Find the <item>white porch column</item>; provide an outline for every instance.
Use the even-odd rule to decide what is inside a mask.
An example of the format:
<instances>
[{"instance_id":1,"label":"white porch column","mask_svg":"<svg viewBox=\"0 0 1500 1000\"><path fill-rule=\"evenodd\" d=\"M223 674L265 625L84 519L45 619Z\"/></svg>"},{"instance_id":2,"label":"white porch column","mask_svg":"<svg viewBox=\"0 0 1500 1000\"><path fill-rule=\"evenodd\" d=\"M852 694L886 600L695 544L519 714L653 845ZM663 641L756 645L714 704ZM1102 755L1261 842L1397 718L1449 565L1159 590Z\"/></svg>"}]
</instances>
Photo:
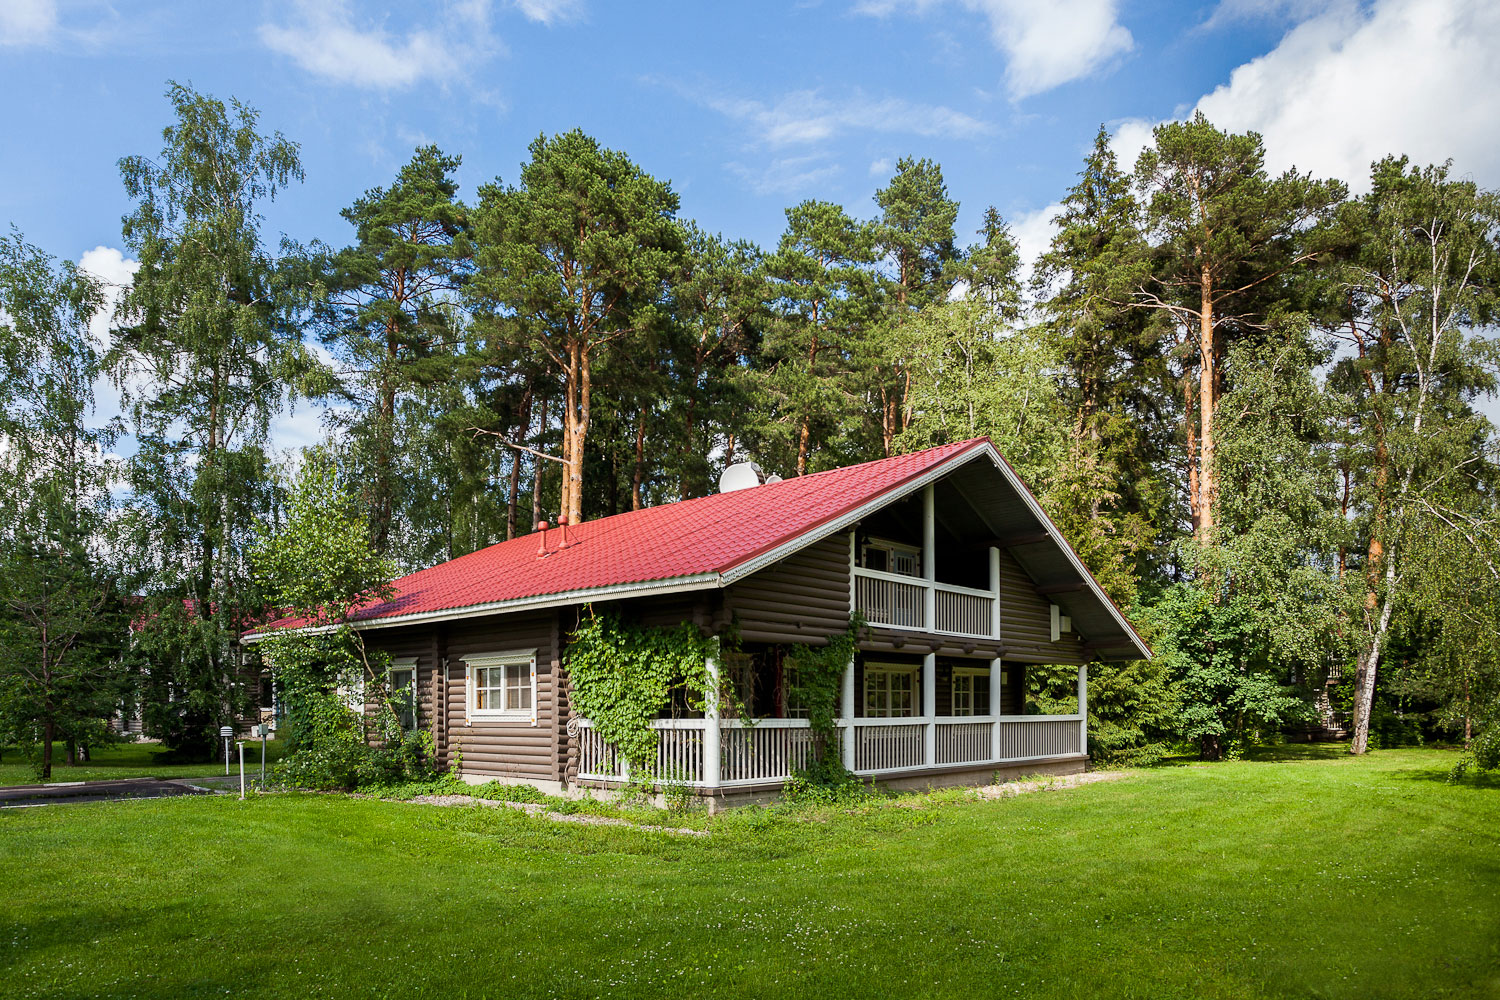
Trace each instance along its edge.
<instances>
[{"instance_id":1,"label":"white porch column","mask_svg":"<svg viewBox=\"0 0 1500 1000\"><path fill-rule=\"evenodd\" d=\"M989 549L989 586L992 596L991 619L991 636L997 639L1001 638L1000 549L992 545Z\"/></svg>"},{"instance_id":2,"label":"white porch column","mask_svg":"<svg viewBox=\"0 0 1500 1000\"><path fill-rule=\"evenodd\" d=\"M922 710L925 721L924 732L924 764L929 767L936 765L936 724L935 720L936 676L936 653L930 652L924 655L922 671Z\"/></svg>"},{"instance_id":3,"label":"white porch column","mask_svg":"<svg viewBox=\"0 0 1500 1000\"><path fill-rule=\"evenodd\" d=\"M928 482L923 491L923 545L922 560L923 574L926 585L924 596L924 627L928 632L936 629L935 606L935 529L935 485Z\"/></svg>"},{"instance_id":4,"label":"white porch column","mask_svg":"<svg viewBox=\"0 0 1500 1000\"><path fill-rule=\"evenodd\" d=\"M1080 753L1087 753L1087 734L1088 720L1087 697L1087 664L1079 665L1077 685L1078 711L1081 718L1079 724Z\"/></svg>"},{"instance_id":5,"label":"white porch column","mask_svg":"<svg viewBox=\"0 0 1500 1000\"><path fill-rule=\"evenodd\" d=\"M702 785L707 788L716 788L720 786L721 735L719 693L720 677L718 657L718 639L714 639L714 651L705 661L708 689L705 693L705 715L702 741Z\"/></svg>"},{"instance_id":6,"label":"white porch column","mask_svg":"<svg viewBox=\"0 0 1500 1000\"><path fill-rule=\"evenodd\" d=\"M853 771L855 764L855 752L856 734L853 722L855 715L855 667L852 655L843 672L841 690L840 718L844 721L842 740L842 760L846 769Z\"/></svg>"},{"instance_id":7,"label":"white porch column","mask_svg":"<svg viewBox=\"0 0 1500 1000\"><path fill-rule=\"evenodd\" d=\"M989 713L993 720L991 736L991 760L999 760L1001 756L1001 723L999 719L1001 714L1002 684L1002 659L997 657L990 660L989 687L990 694Z\"/></svg>"}]
</instances>

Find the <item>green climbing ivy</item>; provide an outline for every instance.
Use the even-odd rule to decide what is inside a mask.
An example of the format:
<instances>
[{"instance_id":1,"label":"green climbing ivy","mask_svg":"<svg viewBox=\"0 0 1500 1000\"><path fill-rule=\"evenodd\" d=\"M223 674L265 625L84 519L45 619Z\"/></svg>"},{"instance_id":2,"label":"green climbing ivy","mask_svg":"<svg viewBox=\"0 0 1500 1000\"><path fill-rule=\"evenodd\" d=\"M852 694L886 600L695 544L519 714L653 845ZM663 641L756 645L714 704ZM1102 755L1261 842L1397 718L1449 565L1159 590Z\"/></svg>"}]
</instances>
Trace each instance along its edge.
<instances>
[{"instance_id":1,"label":"green climbing ivy","mask_svg":"<svg viewBox=\"0 0 1500 1000\"><path fill-rule=\"evenodd\" d=\"M798 783L816 786L843 785L854 779L844 766L840 755L834 749L837 745L836 732L837 702L844 672L856 651L858 634L865 624L861 615L851 616L848 628L843 634L829 636L826 645L816 647L805 645L795 646L787 652L787 660L795 670L797 695L807 710L813 742L813 761L807 769L795 778Z\"/></svg>"},{"instance_id":2,"label":"green climbing ivy","mask_svg":"<svg viewBox=\"0 0 1500 1000\"><path fill-rule=\"evenodd\" d=\"M616 747L629 764L633 779L653 774L656 762L658 734L651 724L663 709L671 706L675 692L683 692L688 710L703 712L710 683L707 661L719 652L719 638L703 635L697 626L686 622L672 628L656 628L627 623L615 612L596 613L589 605L572 635L564 656L572 687L572 702L579 715L587 718L602 737Z\"/></svg>"}]
</instances>

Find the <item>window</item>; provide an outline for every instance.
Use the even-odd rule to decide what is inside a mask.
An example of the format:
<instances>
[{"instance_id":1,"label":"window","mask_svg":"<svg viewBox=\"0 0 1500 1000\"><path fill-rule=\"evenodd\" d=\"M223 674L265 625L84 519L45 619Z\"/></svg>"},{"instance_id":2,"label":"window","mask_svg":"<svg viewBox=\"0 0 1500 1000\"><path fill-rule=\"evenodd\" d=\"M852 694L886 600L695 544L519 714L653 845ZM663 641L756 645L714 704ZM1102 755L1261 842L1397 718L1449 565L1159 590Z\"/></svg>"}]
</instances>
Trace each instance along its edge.
<instances>
[{"instance_id":1,"label":"window","mask_svg":"<svg viewBox=\"0 0 1500 1000\"><path fill-rule=\"evenodd\" d=\"M416 731L418 727L417 682L416 658L394 660L388 672L388 687L391 704L403 729L407 731Z\"/></svg>"},{"instance_id":2,"label":"window","mask_svg":"<svg viewBox=\"0 0 1500 1000\"><path fill-rule=\"evenodd\" d=\"M878 539L870 539L865 543L863 557L863 567L870 570L912 577L920 577L922 573L920 553L920 548Z\"/></svg>"},{"instance_id":3,"label":"window","mask_svg":"<svg viewBox=\"0 0 1500 1000\"><path fill-rule=\"evenodd\" d=\"M470 719L517 721L528 721L533 725L537 725L535 650L477 654L464 659L468 667L468 684L467 713Z\"/></svg>"},{"instance_id":4,"label":"window","mask_svg":"<svg viewBox=\"0 0 1500 1000\"><path fill-rule=\"evenodd\" d=\"M786 718L797 718L802 719L809 718L809 710L803 698L800 683L799 671L790 661L783 661L784 702L784 714Z\"/></svg>"},{"instance_id":5,"label":"window","mask_svg":"<svg viewBox=\"0 0 1500 1000\"><path fill-rule=\"evenodd\" d=\"M951 693L951 715L956 716L990 715L990 677L987 669L972 669L958 668L953 671Z\"/></svg>"},{"instance_id":6,"label":"window","mask_svg":"<svg viewBox=\"0 0 1500 1000\"><path fill-rule=\"evenodd\" d=\"M864 690L865 716L873 718L907 718L916 716L916 680L918 668L914 666L883 664L866 664L864 671Z\"/></svg>"}]
</instances>

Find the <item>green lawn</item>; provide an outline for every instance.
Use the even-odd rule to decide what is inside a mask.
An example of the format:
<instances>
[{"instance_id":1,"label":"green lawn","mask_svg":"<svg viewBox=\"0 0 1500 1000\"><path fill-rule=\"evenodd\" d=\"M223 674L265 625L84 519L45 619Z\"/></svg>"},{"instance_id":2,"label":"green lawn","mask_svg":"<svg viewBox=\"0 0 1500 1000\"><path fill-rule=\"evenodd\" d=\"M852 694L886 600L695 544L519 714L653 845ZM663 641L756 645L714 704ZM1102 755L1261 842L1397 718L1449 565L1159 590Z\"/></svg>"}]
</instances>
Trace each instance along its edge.
<instances>
[{"instance_id":1,"label":"green lawn","mask_svg":"<svg viewBox=\"0 0 1500 1000\"><path fill-rule=\"evenodd\" d=\"M957 802L952 795L858 811L739 810L713 819L709 838L560 824L501 809L436 807L315 795L191 798L0 811L0 982L12 997L200 997L825 996L852 997L1427 998L1500 996L1500 783L1445 784L1453 753L1385 750L1358 761L1316 749L1293 752L1302 759L1163 767L1080 788L989 802Z\"/></svg>"},{"instance_id":2,"label":"green lawn","mask_svg":"<svg viewBox=\"0 0 1500 1000\"><path fill-rule=\"evenodd\" d=\"M93 750L91 760L75 766L66 765L66 745L57 742L54 746L54 764L50 782L85 781L140 777L182 778L225 774L223 761L187 764L162 762L163 748L157 743L120 743ZM13 748L5 748L0 755L0 787L36 783L35 772L21 752ZM245 751L246 773L259 777L260 741L246 741ZM268 761L278 759L282 752L280 744L272 739L267 746ZM238 774L236 757L234 773Z\"/></svg>"}]
</instances>

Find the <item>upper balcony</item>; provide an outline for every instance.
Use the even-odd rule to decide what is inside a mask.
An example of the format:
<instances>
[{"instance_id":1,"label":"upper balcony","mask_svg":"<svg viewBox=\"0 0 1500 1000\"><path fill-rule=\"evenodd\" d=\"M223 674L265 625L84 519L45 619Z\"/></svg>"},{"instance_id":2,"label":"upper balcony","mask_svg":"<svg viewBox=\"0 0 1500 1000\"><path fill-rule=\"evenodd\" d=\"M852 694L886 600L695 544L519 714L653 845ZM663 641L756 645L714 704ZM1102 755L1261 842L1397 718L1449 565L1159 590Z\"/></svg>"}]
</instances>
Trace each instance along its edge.
<instances>
[{"instance_id":1,"label":"upper balcony","mask_svg":"<svg viewBox=\"0 0 1500 1000\"><path fill-rule=\"evenodd\" d=\"M929 487L905 501L895 504L860 525L851 542L851 598L853 606L871 626L986 639L1000 638L1000 550L946 530L933 487Z\"/></svg>"}]
</instances>

